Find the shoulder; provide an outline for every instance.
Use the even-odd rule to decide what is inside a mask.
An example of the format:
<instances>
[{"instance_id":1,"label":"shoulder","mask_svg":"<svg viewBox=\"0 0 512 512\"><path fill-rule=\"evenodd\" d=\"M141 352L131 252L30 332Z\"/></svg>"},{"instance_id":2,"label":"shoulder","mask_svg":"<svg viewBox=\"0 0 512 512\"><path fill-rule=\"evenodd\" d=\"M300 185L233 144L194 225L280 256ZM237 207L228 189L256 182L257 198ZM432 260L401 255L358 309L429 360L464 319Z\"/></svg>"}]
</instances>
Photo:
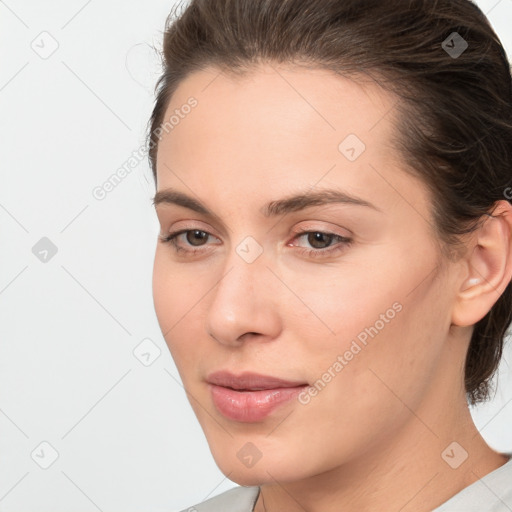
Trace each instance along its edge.
<instances>
[{"instance_id":1,"label":"shoulder","mask_svg":"<svg viewBox=\"0 0 512 512\"><path fill-rule=\"evenodd\" d=\"M200 503L183 510L180 512L252 512L256 500L259 493L259 487L248 487L238 486Z\"/></svg>"}]
</instances>

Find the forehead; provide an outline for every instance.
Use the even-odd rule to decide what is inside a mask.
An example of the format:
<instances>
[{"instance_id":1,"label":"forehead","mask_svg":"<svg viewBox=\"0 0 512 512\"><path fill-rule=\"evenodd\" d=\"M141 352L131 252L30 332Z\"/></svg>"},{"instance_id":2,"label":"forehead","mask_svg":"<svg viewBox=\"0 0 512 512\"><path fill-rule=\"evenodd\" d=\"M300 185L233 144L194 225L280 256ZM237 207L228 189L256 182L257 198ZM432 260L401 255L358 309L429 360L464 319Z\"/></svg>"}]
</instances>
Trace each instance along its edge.
<instances>
[{"instance_id":1,"label":"forehead","mask_svg":"<svg viewBox=\"0 0 512 512\"><path fill-rule=\"evenodd\" d=\"M182 139L192 135L204 142L209 139L214 144L221 143L223 138L232 142L250 142L252 137L256 137L271 150L273 140L283 149L293 146L297 152L299 139L323 138L332 150L332 142L349 134L355 134L368 145L385 144L391 128L392 111L397 99L363 74L354 80L338 75L328 70L266 63L253 68L241 76L225 72L212 67L192 73L179 84L169 103L164 119L169 119L185 107L192 96L197 102L197 106L173 128L172 138L178 146Z\"/></svg>"},{"instance_id":2,"label":"forehead","mask_svg":"<svg viewBox=\"0 0 512 512\"><path fill-rule=\"evenodd\" d=\"M216 68L209 68L193 73L180 83L171 99L164 118L164 122L174 116L178 122L162 134L157 155L158 189L185 185L206 200L209 194L220 199L239 187L261 198L272 187L290 191L320 183L327 186L338 185L359 195L370 188L377 194L390 194L389 185L381 176L392 171L396 174L402 164L398 154L390 144L394 130L396 97L378 86L367 77L352 80L327 70L266 64L258 66L242 77L224 73ZM194 108L184 108L192 97L196 102ZM406 176L394 176L399 181Z\"/></svg>"}]
</instances>

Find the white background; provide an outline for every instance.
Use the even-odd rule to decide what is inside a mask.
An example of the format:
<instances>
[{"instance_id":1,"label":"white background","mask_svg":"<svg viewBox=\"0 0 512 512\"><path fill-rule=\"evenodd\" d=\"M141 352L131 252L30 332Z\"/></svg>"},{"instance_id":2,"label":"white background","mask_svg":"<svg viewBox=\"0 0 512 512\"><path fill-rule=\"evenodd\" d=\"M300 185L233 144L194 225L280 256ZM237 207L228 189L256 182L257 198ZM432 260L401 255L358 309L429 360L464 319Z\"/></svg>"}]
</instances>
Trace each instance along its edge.
<instances>
[{"instance_id":1,"label":"white background","mask_svg":"<svg viewBox=\"0 0 512 512\"><path fill-rule=\"evenodd\" d=\"M189 404L160 331L153 308L151 278L158 223L150 202L155 190L146 159L101 201L92 194L143 145L146 125L153 105L153 87L160 68L148 45L159 46L166 16L174 3L170 1L73 0L68 2L0 0L0 138L1 144L0 231L2 262L0 266L0 511L178 511L234 486L216 467L203 434ZM494 401L472 412L484 438L497 450L512 452L512 357L509 345L499 372L499 387ZM512 0L478 1L512 56ZM134 347L149 337L154 355L161 354L150 366L144 366L133 354ZM45 236L57 247L57 253L44 264L31 250ZM49 58L41 58L31 46L47 52L54 44L59 46ZM40 442L48 442L59 456L47 470L37 465L51 462L52 449Z\"/></svg>"}]
</instances>

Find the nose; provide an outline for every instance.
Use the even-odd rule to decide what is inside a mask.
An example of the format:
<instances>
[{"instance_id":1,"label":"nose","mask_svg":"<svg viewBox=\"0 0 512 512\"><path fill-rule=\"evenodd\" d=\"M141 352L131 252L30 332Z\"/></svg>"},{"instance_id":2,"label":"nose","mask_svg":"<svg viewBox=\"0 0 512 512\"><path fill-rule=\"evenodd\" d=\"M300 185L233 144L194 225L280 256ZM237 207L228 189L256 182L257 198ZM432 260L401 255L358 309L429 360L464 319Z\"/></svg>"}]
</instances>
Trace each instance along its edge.
<instances>
[{"instance_id":1,"label":"nose","mask_svg":"<svg viewBox=\"0 0 512 512\"><path fill-rule=\"evenodd\" d=\"M218 283L212 291L206 321L206 332L219 343L232 346L238 346L244 341L250 339L257 339L261 341L268 341L278 337L281 327L281 322L279 318L279 294L276 287L280 285L279 281L267 266L268 262L262 255L255 261L248 263L234 251L224 267L224 271Z\"/></svg>"}]
</instances>

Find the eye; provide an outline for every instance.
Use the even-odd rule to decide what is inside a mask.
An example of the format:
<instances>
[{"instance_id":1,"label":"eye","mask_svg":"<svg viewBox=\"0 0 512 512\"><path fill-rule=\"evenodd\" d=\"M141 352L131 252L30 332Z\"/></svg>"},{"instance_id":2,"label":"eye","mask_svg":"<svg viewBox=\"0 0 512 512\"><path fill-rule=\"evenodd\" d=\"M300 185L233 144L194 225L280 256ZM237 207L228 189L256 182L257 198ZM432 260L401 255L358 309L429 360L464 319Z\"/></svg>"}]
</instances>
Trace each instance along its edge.
<instances>
[{"instance_id":1,"label":"eye","mask_svg":"<svg viewBox=\"0 0 512 512\"><path fill-rule=\"evenodd\" d=\"M295 239L299 239L307 235L307 243L311 245L315 249L300 248L300 252L310 257L314 257L331 256L342 251L352 243L352 239L331 232L315 231L301 231L297 233ZM335 246L330 244L335 240L339 241ZM326 244L329 247L325 247Z\"/></svg>"},{"instance_id":2,"label":"eye","mask_svg":"<svg viewBox=\"0 0 512 512\"><path fill-rule=\"evenodd\" d=\"M311 245L314 249L308 249L303 247L299 247L299 252L310 257L314 257L331 256L342 251L352 243L352 239L331 232L313 231L298 231L293 240L307 236L307 243ZM196 229L184 229L169 234L165 236L159 235L159 240L163 243L170 244L175 251L186 256L204 252L200 247L205 246L208 239L214 236L204 230ZM182 235L185 235L185 245L198 248L192 250L185 248L178 243L179 239ZM333 241L339 241L333 247L332 243ZM290 243L286 245L293 247Z\"/></svg>"},{"instance_id":3,"label":"eye","mask_svg":"<svg viewBox=\"0 0 512 512\"><path fill-rule=\"evenodd\" d=\"M212 235L203 230L195 229L185 229L171 233L166 236L159 236L159 240L163 243L170 244L177 253L189 253L194 254L198 252L202 252L200 249L188 250L179 245L177 240L182 235L186 235L185 240L193 246L199 247L205 244L201 243L206 240Z\"/></svg>"}]
</instances>

